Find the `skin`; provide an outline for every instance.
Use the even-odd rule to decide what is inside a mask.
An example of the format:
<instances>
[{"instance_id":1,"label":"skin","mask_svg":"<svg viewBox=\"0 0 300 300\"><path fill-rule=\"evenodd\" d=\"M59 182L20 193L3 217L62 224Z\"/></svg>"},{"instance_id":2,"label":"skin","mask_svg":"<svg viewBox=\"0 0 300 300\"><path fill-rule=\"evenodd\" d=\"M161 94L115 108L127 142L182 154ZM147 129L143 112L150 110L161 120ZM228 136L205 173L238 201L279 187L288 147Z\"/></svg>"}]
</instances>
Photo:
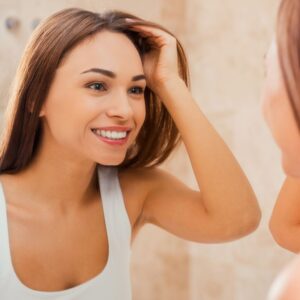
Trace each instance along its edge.
<instances>
[{"instance_id":1,"label":"skin","mask_svg":"<svg viewBox=\"0 0 300 300\"><path fill-rule=\"evenodd\" d=\"M300 251L300 238L299 240L300 228L299 224L300 216L299 210L300 204L300 158L299 154L300 148L300 139L298 127L290 104L284 83L278 57L278 49L275 41L273 41L266 58L266 77L262 104L264 116L276 143L280 149L282 156L282 167L287 176L280 192L270 220L270 230L274 238L280 246L296 253ZM300 260L298 256L294 261L287 266L279 275L274 282L269 293L268 300L294 300L299 299L300 291L300 284L299 280L300 272Z\"/></svg>"},{"instance_id":2,"label":"skin","mask_svg":"<svg viewBox=\"0 0 300 300\"><path fill-rule=\"evenodd\" d=\"M35 160L25 171L16 175L2 175L0 179L3 184L8 204L11 247L16 273L27 286L40 290L60 290L82 283L101 272L106 264L108 253L107 239L102 209L99 205L99 193L96 186L95 162L107 165L118 165L124 159L126 151L137 135L145 116L144 97L130 92L133 86L145 87L146 83L163 101L173 118L181 134L193 167L194 173L201 190L192 190L174 176L159 168L128 170L120 172L119 179L132 229L132 242L142 225L152 223L183 239L199 242L214 243L234 240L248 234L257 228L260 218L260 210L249 182L231 152L203 114L178 74L176 46L176 39L160 30L148 27L135 26L131 29L138 31L152 40L157 48L141 60L131 42L121 33L101 32L88 42L84 42L70 52L58 70L49 95L40 115L44 122L44 137L41 148ZM90 127L121 125L133 127L130 139L126 145L116 150L95 140ZM112 71L117 74L114 79L89 73L85 80L81 72L94 66ZM103 81L109 85L108 91L95 92L85 87L86 82ZM146 80L132 83L132 77L144 73ZM47 267L51 259L53 274ZM33 239L41 242L32 243Z\"/></svg>"},{"instance_id":3,"label":"skin","mask_svg":"<svg viewBox=\"0 0 300 300\"><path fill-rule=\"evenodd\" d=\"M300 251L300 225L299 227L300 214L299 210L300 204L300 134L296 123L283 81L278 59L277 43L273 42L269 50L266 60L267 73L263 98L263 109L265 118L273 135L276 142L280 149L282 156L282 166L287 176L279 194L269 224L272 235L279 245L287 249L296 253Z\"/></svg>"},{"instance_id":4,"label":"skin","mask_svg":"<svg viewBox=\"0 0 300 300\"><path fill-rule=\"evenodd\" d=\"M282 165L286 174L293 177L300 177L300 159L299 155L300 147L300 134L292 110L284 84L281 71L279 64L278 53L276 42L273 40L267 54L265 63L266 65L266 76L262 98L262 107L264 116L276 143L281 150L282 158Z\"/></svg>"}]
</instances>

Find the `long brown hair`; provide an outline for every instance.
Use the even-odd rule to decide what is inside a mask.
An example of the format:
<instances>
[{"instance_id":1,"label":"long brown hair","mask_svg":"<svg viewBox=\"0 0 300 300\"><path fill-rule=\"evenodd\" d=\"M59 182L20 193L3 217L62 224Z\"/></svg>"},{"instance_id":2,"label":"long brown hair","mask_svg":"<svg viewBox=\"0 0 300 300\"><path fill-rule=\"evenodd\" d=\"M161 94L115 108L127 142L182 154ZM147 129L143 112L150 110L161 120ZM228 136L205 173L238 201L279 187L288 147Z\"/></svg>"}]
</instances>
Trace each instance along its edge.
<instances>
[{"instance_id":1,"label":"long brown hair","mask_svg":"<svg viewBox=\"0 0 300 300\"><path fill-rule=\"evenodd\" d=\"M134 24L157 27L175 36L160 25L144 20L131 14L119 11L109 11L102 14L76 8L68 8L60 11L45 19L34 31L26 47L17 70L14 84L5 115L6 121L0 144L0 173L16 173L25 168L32 160L39 145L42 133L41 122L39 116L40 110L45 100L57 68L68 52L83 40L105 29L125 34L134 44L141 56L151 50L151 45L147 39L136 32L130 30L130 23L126 22L126 18L134 19ZM135 144L128 149L126 157L120 167L124 168L135 167L150 167L162 163L170 154L180 141L180 136L175 124L164 105L150 89L146 88L145 92L146 114L145 121L137 137ZM181 44L177 38L177 48L180 77L189 85L187 60Z\"/></svg>"},{"instance_id":2,"label":"long brown hair","mask_svg":"<svg viewBox=\"0 0 300 300\"><path fill-rule=\"evenodd\" d=\"M284 82L291 105L299 130L300 130L300 0L283 0L280 5L277 20L277 40L279 61Z\"/></svg>"}]
</instances>

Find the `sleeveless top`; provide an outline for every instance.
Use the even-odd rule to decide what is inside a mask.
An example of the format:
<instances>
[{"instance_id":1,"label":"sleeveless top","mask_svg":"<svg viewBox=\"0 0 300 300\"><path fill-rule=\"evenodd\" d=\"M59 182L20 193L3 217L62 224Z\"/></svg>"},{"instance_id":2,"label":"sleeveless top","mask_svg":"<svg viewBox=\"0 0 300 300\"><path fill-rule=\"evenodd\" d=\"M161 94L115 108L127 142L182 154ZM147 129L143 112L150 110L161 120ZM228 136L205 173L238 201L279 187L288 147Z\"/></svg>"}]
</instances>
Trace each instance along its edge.
<instances>
[{"instance_id":1,"label":"sleeveless top","mask_svg":"<svg viewBox=\"0 0 300 300\"><path fill-rule=\"evenodd\" d=\"M109 251L107 264L101 273L79 285L68 289L57 291L40 291L29 288L21 282L14 270L10 251L7 221L6 199L0 182L0 300L39 300L44 299L69 300L101 300L131 300L130 261L131 250L130 246L131 242L131 227L125 206L119 182L117 168L97 165L97 170L104 215Z\"/></svg>"}]
</instances>

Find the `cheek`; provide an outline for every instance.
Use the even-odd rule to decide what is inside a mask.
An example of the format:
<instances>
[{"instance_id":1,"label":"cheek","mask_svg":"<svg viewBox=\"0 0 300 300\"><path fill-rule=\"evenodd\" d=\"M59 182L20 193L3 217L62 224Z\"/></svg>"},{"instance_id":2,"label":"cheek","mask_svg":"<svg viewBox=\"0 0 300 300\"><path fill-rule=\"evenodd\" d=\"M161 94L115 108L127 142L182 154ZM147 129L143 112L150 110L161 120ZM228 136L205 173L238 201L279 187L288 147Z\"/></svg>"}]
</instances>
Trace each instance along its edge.
<instances>
[{"instance_id":1,"label":"cheek","mask_svg":"<svg viewBox=\"0 0 300 300\"><path fill-rule=\"evenodd\" d=\"M278 135L282 135L286 129L286 119L290 118L289 104L289 100L286 93L285 88L281 79L278 72L270 72L273 70L269 70L265 80L262 96L261 107L263 115L273 135L277 139Z\"/></svg>"},{"instance_id":2,"label":"cheek","mask_svg":"<svg viewBox=\"0 0 300 300\"><path fill-rule=\"evenodd\" d=\"M282 156L282 165L284 170L286 174L293 176L300 177L300 136L298 128L292 110L290 106L289 100L283 91L278 93L270 93L266 95L263 101L263 112L268 125L271 131L273 137L276 143L280 149Z\"/></svg>"},{"instance_id":3,"label":"cheek","mask_svg":"<svg viewBox=\"0 0 300 300\"><path fill-rule=\"evenodd\" d=\"M279 115L278 114L278 108L277 106L278 102L276 90L274 90L274 88L269 86L266 82L262 95L261 106L261 111L262 109L263 116L267 124L271 131L273 131L274 127L279 120L275 119L281 116Z\"/></svg>"},{"instance_id":4,"label":"cheek","mask_svg":"<svg viewBox=\"0 0 300 300\"><path fill-rule=\"evenodd\" d=\"M134 136L133 134L130 143L134 143L144 123L146 116L146 109L145 102L146 101L142 100L137 103L134 103L132 107L134 114L134 121L135 125Z\"/></svg>"},{"instance_id":5,"label":"cheek","mask_svg":"<svg viewBox=\"0 0 300 300\"><path fill-rule=\"evenodd\" d=\"M74 115L72 109L74 108L69 105L63 101L63 98L53 98L55 97L48 99L45 106L45 118L50 125L58 129L60 128L62 131L69 126L69 122L68 119L69 119Z\"/></svg>"},{"instance_id":6,"label":"cheek","mask_svg":"<svg viewBox=\"0 0 300 300\"><path fill-rule=\"evenodd\" d=\"M83 126L85 126L84 116L88 115L88 109L82 106L78 100L66 94L53 94L51 98L48 98L45 104L44 112L44 120L48 129L50 133L59 143L64 144L68 144L77 139L82 135Z\"/></svg>"},{"instance_id":7,"label":"cheek","mask_svg":"<svg viewBox=\"0 0 300 300\"><path fill-rule=\"evenodd\" d=\"M145 100L142 100L136 104L134 109L135 111L136 121L138 129L140 129L142 126L144 122L146 115L146 111Z\"/></svg>"},{"instance_id":8,"label":"cheek","mask_svg":"<svg viewBox=\"0 0 300 300\"><path fill-rule=\"evenodd\" d=\"M50 134L55 140L61 144L65 144L72 140L76 134L76 130L74 130L74 126L75 122L74 121L71 113L67 114L61 109L56 108L52 107L51 110L47 111L43 119L44 121L46 133ZM61 108L61 106L58 107Z\"/></svg>"}]
</instances>

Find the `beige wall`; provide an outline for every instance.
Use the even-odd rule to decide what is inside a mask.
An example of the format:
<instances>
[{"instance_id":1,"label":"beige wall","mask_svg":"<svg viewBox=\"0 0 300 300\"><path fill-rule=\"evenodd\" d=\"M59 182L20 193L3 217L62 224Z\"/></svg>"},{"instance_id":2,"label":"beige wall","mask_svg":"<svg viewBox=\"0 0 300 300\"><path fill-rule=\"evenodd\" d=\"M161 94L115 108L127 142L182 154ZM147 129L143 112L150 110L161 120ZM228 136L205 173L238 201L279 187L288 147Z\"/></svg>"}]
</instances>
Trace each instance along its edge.
<instances>
[{"instance_id":1,"label":"beige wall","mask_svg":"<svg viewBox=\"0 0 300 300\"><path fill-rule=\"evenodd\" d=\"M8 87L12 79L20 55L31 30L30 26L33 19L46 16L58 9L71 6L77 6L100 11L107 8L123 9L164 24L179 36L186 48L191 66L192 84L192 91L200 106L227 142L245 170L259 199L263 212L263 218L260 228L253 234L246 238L231 243L216 245L203 245L184 241L153 226L146 226L141 232L134 245L132 261L133 289L136 300L164 299L213 300L265 300L268 287L280 268L293 256L275 245L267 229L267 223L278 190L283 179L278 152L262 120L259 101L263 75L263 56L271 39L278 0L211 0L207 1L201 0L158 0L80 1L8 1L0 0L0 82L0 114L6 106ZM197 186L184 149L182 146L164 166L193 188ZM6 17L13 15L19 18L21 23L19 29L13 33L6 30L3 24Z\"/></svg>"}]
</instances>

